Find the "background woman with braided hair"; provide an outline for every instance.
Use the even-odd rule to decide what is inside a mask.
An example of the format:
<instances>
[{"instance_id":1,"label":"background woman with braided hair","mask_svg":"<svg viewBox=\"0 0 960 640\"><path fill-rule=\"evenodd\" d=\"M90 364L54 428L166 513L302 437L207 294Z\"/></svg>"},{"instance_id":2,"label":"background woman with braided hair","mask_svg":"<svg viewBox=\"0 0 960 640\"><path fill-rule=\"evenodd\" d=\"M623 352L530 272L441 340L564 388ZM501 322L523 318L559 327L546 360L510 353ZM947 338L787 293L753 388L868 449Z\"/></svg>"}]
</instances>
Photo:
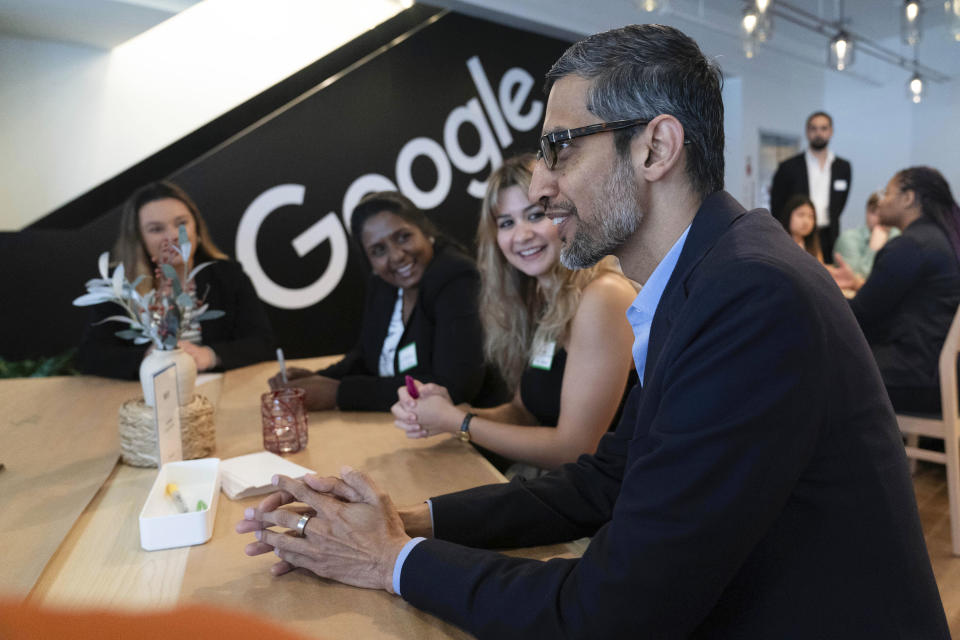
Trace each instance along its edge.
<instances>
[{"instance_id":1,"label":"background woman with braided hair","mask_svg":"<svg viewBox=\"0 0 960 640\"><path fill-rule=\"evenodd\" d=\"M878 204L879 224L896 226L903 235L890 241L877 253L873 269L865 281L847 267L830 269L839 287L858 290L850 304L870 344L894 407L898 411L940 413L940 399L938 364L939 354L960 300L960 209L945 178L934 168L919 166L901 170L889 182Z\"/></svg>"}]
</instances>

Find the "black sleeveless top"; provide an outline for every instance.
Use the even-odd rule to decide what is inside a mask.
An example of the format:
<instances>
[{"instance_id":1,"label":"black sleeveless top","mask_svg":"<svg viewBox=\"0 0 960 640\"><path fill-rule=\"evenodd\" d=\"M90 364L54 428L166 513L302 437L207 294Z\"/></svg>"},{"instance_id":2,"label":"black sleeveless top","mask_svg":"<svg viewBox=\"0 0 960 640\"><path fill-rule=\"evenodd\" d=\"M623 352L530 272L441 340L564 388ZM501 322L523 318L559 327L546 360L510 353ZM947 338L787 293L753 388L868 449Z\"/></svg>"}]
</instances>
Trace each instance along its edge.
<instances>
[{"instance_id":1,"label":"black sleeveless top","mask_svg":"<svg viewBox=\"0 0 960 640\"><path fill-rule=\"evenodd\" d=\"M545 370L528 365L521 376L520 387L521 403L536 418L540 425L555 427L558 423L563 375L565 368L567 353L561 346L555 351L550 370ZM615 429L619 421L627 395L639 378L632 367L615 416L610 425L610 430Z\"/></svg>"},{"instance_id":2,"label":"black sleeveless top","mask_svg":"<svg viewBox=\"0 0 960 640\"><path fill-rule=\"evenodd\" d=\"M566 350L559 346L555 351L550 370L545 370L528 365L522 374L520 384L520 392L522 404L537 420L541 425L556 426L559 418L562 383L567 355Z\"/></svg>"}]
</instances>

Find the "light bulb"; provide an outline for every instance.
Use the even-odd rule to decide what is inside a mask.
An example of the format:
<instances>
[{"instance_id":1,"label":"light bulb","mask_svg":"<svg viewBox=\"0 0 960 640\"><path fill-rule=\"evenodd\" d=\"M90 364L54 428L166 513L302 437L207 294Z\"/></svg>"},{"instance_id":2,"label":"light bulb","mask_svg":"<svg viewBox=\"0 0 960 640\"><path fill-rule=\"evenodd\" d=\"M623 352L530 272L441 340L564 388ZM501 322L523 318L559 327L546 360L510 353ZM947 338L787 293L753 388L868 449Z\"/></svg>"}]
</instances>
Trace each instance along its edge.
<instances>
[{"instance_id":1,"label":"light bulb","mask_svg":"<svg viewBox=\"0 0 960 640\"><path fill-rule=\"evenodd\" d=\"M905 6L905 16L908 21L913 22L918 18L919 14L919 6L917 2L913 1L908 1Z\"/></svg>"},{"instance_id":2,"label":"light bulb","mask_svg":"<svg viewBox=\"0 0 960 640\"><path fill-rule=\"evenodd\" d=\"M901 15L901 38L904 43L911 46L918 44L922 38L921 23L922 9L920 3L916 0L907 0L903 6L903 12Z\"/></svg>"},{"instance_id":3,"label":"light bulb","mask_svg":"<svg viewBox=\"0 0 960 640\"><path fill-rule=\"evenodd\" d=\"M950 32L956 41L960 41L960 0L945 0L944 5L944 9L946 14Z\"/></svg>"},{"instance_id":4,"label":"light bulb","mask_svg":"<svg viewBox=\"0 0 960 640\"><path fill-rule=\"evenodd\" d=\"M765 13L770 5L770 0L756 0L756 6L757 10L761 13Z\"/></svg>"},{"instance_id":5,"label":"light bulb","mask_svg":"<svg viewBox=\"0 0 960 640\"><path fill-rule=\"evenodd\" d=\"M855 49L853 41L846 32L841 31L831 40L828 51L828 64L839 71L841 71L853 64Z\"/></svg>"},{"instance_id":6,"label":"light bulb","mask_svg":"<svg viewBox=\"0 0 960 640\"><path fill-rule=\"evenodd\" d=\"M741 22L743 36L754 39L758 44L766 41L771 37L773 27L771 18L768 13L758 12L757 7L749 3L745 5Z\"/></svg>"},{"instance_id":7,"label":"light bulb","mask_svg":"<svg viewBox=\"0 0 960 640\"><path fill-rule=\"evenodd\" d=\"M915 104L919 104L922 100L924 93L924 84L920 75L915 72L908 82L907 87L907 93L911 100Z\"/></svg>"}]
</instances>

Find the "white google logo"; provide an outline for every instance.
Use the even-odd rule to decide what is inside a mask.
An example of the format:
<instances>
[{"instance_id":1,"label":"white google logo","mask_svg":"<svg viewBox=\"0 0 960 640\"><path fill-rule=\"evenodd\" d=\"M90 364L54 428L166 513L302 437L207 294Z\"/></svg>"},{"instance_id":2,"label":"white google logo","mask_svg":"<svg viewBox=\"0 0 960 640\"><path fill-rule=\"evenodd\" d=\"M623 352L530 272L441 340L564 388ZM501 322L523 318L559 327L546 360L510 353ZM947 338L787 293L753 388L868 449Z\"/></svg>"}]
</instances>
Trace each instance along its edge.
<instances>
[{"instance_id":1,"label":"white google logo","mask_svg":"<svg viewBox=\"0 0 960 640\"><path fill-rule=\"evenodd\" d=\"M298 184L281 184L266 190L254 199L243 214L237 230L236 245L237 258L253 282L260 298L280 309L302 309L320 302L337 287L345 271L349 249L345 229L349 229L351 212L366 193L387 190L399 190L422 209L433 209L448 197L452 181L452 166L471 176L489 166L492 171L502 163L501 149L513 143L510 127L518 131L530 131L542 118L543 101L532 100L526 113L521 112L535 81L530 73L518 67L511 68L502 76L496 97L478 58L474 55L466 63L479 96L452 110L444 123L444 146L427 137L417 137L407 142L398 153L395 168L396 182L381 174L368 173L356 178L346 190L342 205L343 225L335 212L330 212L291 241L299 257L304 256L325 241L330 241L330 260L325 270L315 282L303 288L283 287L272 280L263 270L256 252L256 238L263 220L280 207L303 204L306 188ZM427 192L414 183L411 173L413 161L422 155L433 163L437 176L436 184ZM473 125L480 137L480 147L476 154L468 155L461 149L458 139L460 128L466 124ZM482 198L487 182L472 179L466 191L475 198Z\"/></svg>"}]
</instances>

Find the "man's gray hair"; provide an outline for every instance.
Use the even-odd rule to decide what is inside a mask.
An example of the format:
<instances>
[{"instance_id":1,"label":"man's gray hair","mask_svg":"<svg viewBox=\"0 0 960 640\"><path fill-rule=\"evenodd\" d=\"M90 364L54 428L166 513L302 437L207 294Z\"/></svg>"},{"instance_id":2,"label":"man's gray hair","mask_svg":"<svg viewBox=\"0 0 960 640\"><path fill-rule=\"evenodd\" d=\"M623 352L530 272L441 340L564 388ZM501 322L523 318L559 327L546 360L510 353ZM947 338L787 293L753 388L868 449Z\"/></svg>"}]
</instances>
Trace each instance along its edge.
<instances>
[{"instance_id":1,"label":"man's gray hair","mask_svg":"<svg viewBox=\"0 0 960 640\"><path fill-rule=\"evenodd\" d=\"M627 119L651 119L661 114L673 115L682 125L688 145L686 170L693 188L703 197L724 188L724 141L722 87L722 74L719 68L705 57L694 40L674 28L660 25L632 25L590 36L573 44L552 67L547 74L545 90L548 95L555 81L567 75L576 75L593 81L587 104L588 110L606 122ZM614 131L614 143L621 156L628 156L630 141L638 128Z\"/></svg>"}]
</instances>

